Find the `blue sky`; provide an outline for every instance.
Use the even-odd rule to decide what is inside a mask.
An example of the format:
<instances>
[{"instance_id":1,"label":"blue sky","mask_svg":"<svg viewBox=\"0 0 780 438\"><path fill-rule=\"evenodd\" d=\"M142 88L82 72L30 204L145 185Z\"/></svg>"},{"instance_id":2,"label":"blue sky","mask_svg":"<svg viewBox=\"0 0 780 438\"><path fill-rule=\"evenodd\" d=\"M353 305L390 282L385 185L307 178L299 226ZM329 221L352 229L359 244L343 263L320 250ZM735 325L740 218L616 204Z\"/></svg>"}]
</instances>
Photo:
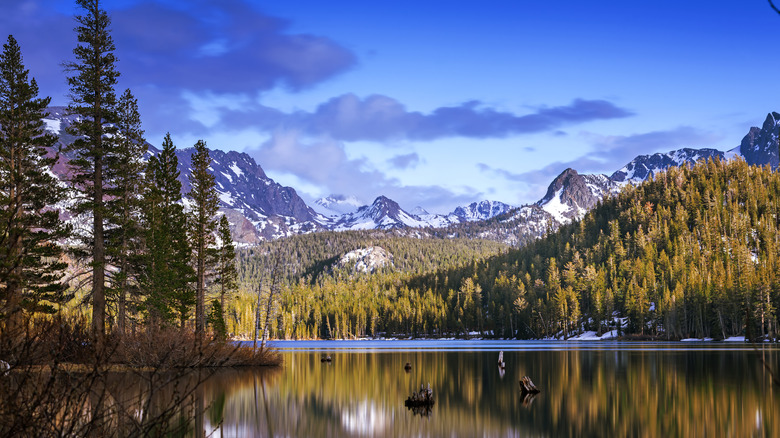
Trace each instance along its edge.
<instances>
[{"instance_id":1,"label":"blue sky","mask_svg":"<svg viewBox=\"0 0 780 438\"><path fill-rule=\"evenodd\" d=\"M242 151L252 155L273 179L295 188L308 201L331 194L354 195L368 203L381 194L396 200L407 210L418 206L443 214L458 205L489 198L517 205L537 201L555 176L570 166L581 172L610 174L635 156L685 147L713 147L725 150L737 146L750 127L760 125L769 111L780 111L777 88L780 61L776 53L780 19L765 0L725 1L502 1L342 1L166 0L162 1L118 0L103 2L111 17L121 76L118 92L130 87L138 97L148 141L158 146L168 130L179 148L186 148L203 138L211 148ZM75 0L1 0L0 33L13 34L20 43L26 65L54 104L67 104L65 77L60 64L72 59Z\"/></svg>"}]
</instances>

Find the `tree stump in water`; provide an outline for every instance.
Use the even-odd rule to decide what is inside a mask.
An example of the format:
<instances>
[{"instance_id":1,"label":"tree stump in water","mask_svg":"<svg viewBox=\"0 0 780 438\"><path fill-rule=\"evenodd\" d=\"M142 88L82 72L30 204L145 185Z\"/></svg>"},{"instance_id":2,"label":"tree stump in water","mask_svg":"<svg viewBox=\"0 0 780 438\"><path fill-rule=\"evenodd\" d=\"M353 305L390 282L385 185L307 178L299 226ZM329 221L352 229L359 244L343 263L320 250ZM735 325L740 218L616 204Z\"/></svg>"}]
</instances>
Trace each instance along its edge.
<instances>
[{"instance_id":1,"label":"tree stump in water","mask_svg":"<svg viewBox=\"0 0 780 438\"><path fill-rule=\"evenodd\" d=\"M525 376L520 379L521 392L531 394L537 394L541 392L534 384L528 376Z\"/></svg>"},{"instance_id":2,"label":"tree stump in water","mask_svg":"<svg viewBox=\"0 0 780 438\"><path fill-rule=\"evenodd\" d=\"M432 406L435 402L432 390L429 382L427 388L422 385L419 392L413 392L410 397L409 396L405 402L405 406L409 407Z\"/></svg>"}]
</instances>

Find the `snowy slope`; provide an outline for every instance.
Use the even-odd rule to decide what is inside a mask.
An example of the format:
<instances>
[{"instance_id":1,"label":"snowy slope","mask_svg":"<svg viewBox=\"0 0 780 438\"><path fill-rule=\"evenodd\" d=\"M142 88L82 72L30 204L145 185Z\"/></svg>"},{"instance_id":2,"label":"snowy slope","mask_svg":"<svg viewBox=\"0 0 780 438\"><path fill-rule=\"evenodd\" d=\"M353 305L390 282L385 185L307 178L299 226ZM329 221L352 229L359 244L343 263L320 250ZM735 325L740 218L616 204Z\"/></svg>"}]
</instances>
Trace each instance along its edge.
<instances>
[{"instance_id":1,"label":"snowy slope","mask_svg":"<svg viewBox=\"0 0 780 438\"><path fill-rule=\"evenodd\" d=\"M447 229L451 236L462 235L495 239L514 244L521 244L563 224L581 217L604 197L618 193L626 185L640 183L658 172L673 166L688 165L702 159L733 159L740 157L752 165L770 164L777 168L779 158L778 141L780 126L780 113L769 113L761 128L752 127L739 146L725 152L714 149L679 149L668 152L639 156L609 176L582 174L568 168L552 181L544 197L536 203L516 208L498 201L482 201L459 207L449 214L432 214L418 207L411 213L404 210L393 200L380 195L371 205L364 205L355 197L331 196L317 200L311 208L297 194L293 188L282 186L267 176L259 164L249 155L232 151L211 150L212 164L210 169L215 177L222 212L229 218L235 241L249 244L290 235L325 230L424 228ZM78 116L68 115L63 107L52 107L43 121L47 130L60 136L56 148L62 147L75 140L65 130ZM188 178L192 149L176 149L184 194L190 190ZM51 170L65 185L70 178L69 156L64 154ZM62 204L64 217L69 217L68 207L72 202ZM160 152L149 145L149 157ZM461 231L469 227L477 233Z\"/></svg>"}]
</instances>

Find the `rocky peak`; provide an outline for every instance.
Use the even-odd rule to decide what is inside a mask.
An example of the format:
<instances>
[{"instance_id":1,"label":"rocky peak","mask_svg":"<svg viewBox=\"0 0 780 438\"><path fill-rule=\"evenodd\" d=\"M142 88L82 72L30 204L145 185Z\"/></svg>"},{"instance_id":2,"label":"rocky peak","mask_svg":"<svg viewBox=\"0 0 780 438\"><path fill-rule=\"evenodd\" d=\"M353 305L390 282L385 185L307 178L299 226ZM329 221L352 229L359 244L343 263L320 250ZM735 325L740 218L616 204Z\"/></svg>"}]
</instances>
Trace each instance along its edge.
<instances>
[{"instance_id":1,"label":"rocky peak","mask_svg":"<svg viewBox=\"0 0 780 438\"><path fill-rule=\"evenodd\" d=\"M511 206L502 202L496 201L483 200L483 201L472 203L466 206L459 206L451 213L465 221L486 220L507 212L515 207Z\"/></svg>"},{"instance_id":2,"label":"rocky peak","mask_svg":"<svg viewBox=\"0 0 780 438\"><path fill-rule=\"evenodd\" d=\"M621 184L612 180L605 175L578 174L574 169L569 168L556 177L550 185L545 196L536 203L560 223L565 223L573 219L582 217L586 212L592 208L607 195L615 193L619 191Z\"/></svg>"},{"instance_id":3,"label":"rocky peak","mask_svg":"<svg viewBox=\"0 0 780 438\"><path fill-rule=\"evenodd\" d=\"M538 203L543 204L549 202L555 197L560 196L559 192L566 187L581 186L585 184L583 178L579 175L577 171L571 168L567 168L551 182L545 195Z\"/></svg>"},{"instance_id":4,"label":"rocky peak","mask_svg":"<svg viewBox=\"0 0 780 438\"><path fill-rule=\"evenodd\" d=\"M723 152L715 149L707 148L698 149L684 148L666 153L657 153L650 155L639 155L625 166L611 175L610 180L618 182L623 182L640 183L650 177L659 172L674 166L681 166L687 164L692 165L702 159L710 159L717 158L722 160L725 156Z\"/></svg>"},{"instance_id":5,"label":"rocky peak","mask_svg":"<svg viewBox=\"0 0 780 438\"><path fill-rule=\"evenodd\" d=\"M375 220L380 220L385 217L396 218L402 210L398 203L384 196L378 196L371 206L365 206L357 211L362 211L365 209L366 216L367 216Z\"/></svg>"},{"instance_id":6,"label":"rocky peak","mask_svg":"<svg viewBox=\"0 0 780 438\"><path fill-rule=\"evenodd\" d=\"M333 216L338 216L355 212L360 207L364 205L364 204L354 196L336 195L329 195L329 196L315 200L314 205L320 208L322 213Z\"/></svg>"},{"instance_id":7,"label":"rocky peak","mask_svg":"<svg viewBox=\"0 0 780 438\"><path fill-rule=\"evenodd\" d=\"M771 112L767 116L761 128L751 127L747 135L743 138L739 148L739 152L749 165L763 165L770 164L773 168L777 168L780 161L780 145L778 142L780 127L780 115L776 112Z\"/></svg>"}]
</instances>

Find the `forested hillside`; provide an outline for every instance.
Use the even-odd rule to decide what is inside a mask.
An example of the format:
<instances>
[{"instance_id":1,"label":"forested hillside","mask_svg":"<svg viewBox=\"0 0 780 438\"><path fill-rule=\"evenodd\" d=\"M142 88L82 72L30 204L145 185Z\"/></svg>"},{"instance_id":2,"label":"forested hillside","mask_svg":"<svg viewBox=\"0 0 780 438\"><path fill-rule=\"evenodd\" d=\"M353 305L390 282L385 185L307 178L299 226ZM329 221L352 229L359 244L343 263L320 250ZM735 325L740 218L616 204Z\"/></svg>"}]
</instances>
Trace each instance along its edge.
<instances>
[{"instance_id":1,"label":"forested hillside","mask_svg":"<svg viewBox=\"0 0 780 438\"><path fill-rule=\"evenodd\" d=\"M270 335L285 338L342 338L374 336L387 332L404 332L419 329L406 325L407 316L413 307L419 314L424 306L430 317L444 318L446 309L442 300L431 295L423 296L400 286L411 277L474 264L478 261L508 251L508 246L492 241L469 239L447 239L435 238L423 233L398 230L327 232L295 236L266 243L239 251L237 255L238 278L242 288L228 312L228 330L239 335L249 335L255 324L254 309L261 308L260 320L264 319L266 310L261 303L269 303L269 293L278 287L279 292L273 300L272 315L278 316ZM356 263L339 263L342 257L351 251L380 246L392 259L392 263L378 268L373 272L362 272L354 267Z\"/></svg>"},{"instance_id":2,"label":"forested hillside","mask_svg":"<svg viewBox=\"0 0 780 438\"><path fill-rule=\"evenodd\" d=\"M667 339L744 336L752 339L777 336L777 303L780 297L778 214L780 207L780 176L768 167L749 166L742 160L727 162L712 160L692 167L672 168L641 185L602 202L582 219L524 247L479 259L479 253L461 258L434 253L441 269L427 273L425 268L387 270L371 275L325 275L319 262L350 248L348 244L308 259L298 244L288 243L310 273L284 290L274 333L280 338L374 336L380 334L455 335L478 331L489 337L567 337L584 330L605 331L617 328L621 334L651 336ZM396 257L396 269L412 254L431 254L400 238L393 249L409 256ZM625 326L615 327L615 316L625 316ZM321 249L333 243L320 242ZM246 279L256 275L245 271Z\"/></svg>"}]
</instances>

